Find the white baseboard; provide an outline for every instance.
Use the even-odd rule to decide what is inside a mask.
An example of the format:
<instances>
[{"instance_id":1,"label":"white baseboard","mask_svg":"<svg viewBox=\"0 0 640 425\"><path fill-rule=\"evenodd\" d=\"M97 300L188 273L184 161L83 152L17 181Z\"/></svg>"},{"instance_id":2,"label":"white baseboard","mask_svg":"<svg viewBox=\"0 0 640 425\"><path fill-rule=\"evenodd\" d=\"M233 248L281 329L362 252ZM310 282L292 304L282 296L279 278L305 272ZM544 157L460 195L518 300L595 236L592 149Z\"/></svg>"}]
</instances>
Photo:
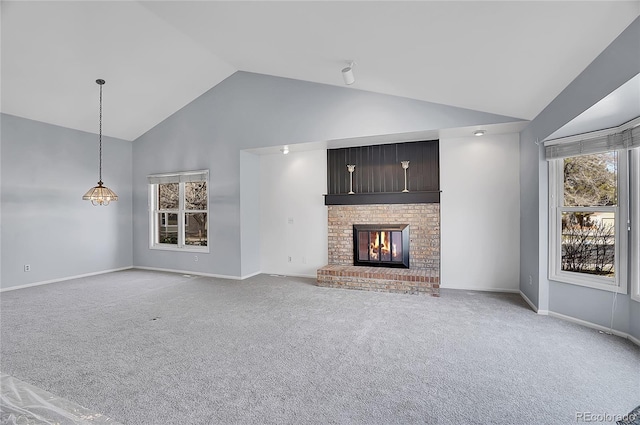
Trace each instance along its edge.
<instances>
[{"instance_id":1,"label":"white baseboard","mask_svg":"<svg viewBox=\"0 0 640 425\"><path fill-rule=\"evenodd\" d=\"M260 271L242 276L236 276L216 274L189 271L183 270L136 266L121 267L123 268L112 269L60 278L21 285L4 288L0 288L0 292L4 292L43 285L75 279L132 269L137 269L146 270L167 272L217 278L235 280L244 280L258 275L264 273ZM297 274L287 274L287 276L312 278L316 278L316 276Z\"/></svg>"},{"instance_id":2,"label":"white baseboard","mask_svg":"<svg viewBox=\"0 0 640 425\"><path fill-rule=\"evenodd\" d=\"M532 301L521 291L519 291L520 295L531 308L531 309L539 315L548 315L550 311L546 310L542 310L538 309Z\"/></svg>"},{"instance_id":3,"label":"white baseboard","mask_svg":"<svg viewBox=\"0 0 640 425\"><path fill-rule=\"evenodd\" d=\"M183 270L163 268L151 267L138 266L134 266L135 269L145 270L166 272L184 274L192 275L197 276L211 277L224 279L237 280L241 280L250 277L254 275L249 275L245 277L228 275L216 274L200 272L197 272L189 270Z\"/></svg>"},{"instance_id":4,"label":"white baseboard","mask_svg":"<svg viewBox=\"0 0 640 425\"><path fill-rule=\"evenodd\" d=\"M519 292L522 297L537 314L542 315L546 315L594 329L605 332L610 332L615 335L625 338L640 346L640 339L636 338L630 334L613 329L580 319L574 318L574 317L546 310L539 310L525 294L521 291Z\"/></svg>"},{"instance_id":5,"label":"white baseboard","mask_svg":"<svg viewBox=\"0 0 640 425\"><path fill-rule=\"evenodd\" d=\"M615 329L611 329L608 327L600 325L587 321L551 311L549 311L548 314L549 316L594 329L600 331L610 333L628 339L634 343L640 346L640 340L629 334L624 332L619 331Z\"/></svg>"},{"instance_id":6,"label":"white baseboard","mask_svg":"<svg viewBox=\"0 0 640 425\"><path fill-rule=\"evenodd\" d=\"M258 275L263 273L260 271L252 273L251 273L247 275L244 275L240 277L240 280L244 280Z\"/></svg>"},{"instance_id":7,"label":"white baseboard","mask_svg":"<svg viewBox=\"0 0 640 425\"><path fill-rule=\"evenodd\" d=\"M288 276L306 278L317 279L317 274L310 275L306 274L288 274Z\"/></svg>"},{"instance_id":8,"label":"white baseboard","mask_svg":"<svg viewBox=\"0 0 640 425\"><path fill-rule=\"evenodd\" d=\"M134 266L133 268L137 269L155 271L169 272L174 273L187 274L197 276L211 277L224 279L237 280L244 280L256 276L260 274L269 274L283 276L301 277L310 278L316 278L316 275L293 274L289 273L285 274L279 273L271 273L260 271L245 275L241 276L224 275L190 271L186 270L182 270L161 268L152 267Z\"/></svg>"},{"instance_id":9,"label":"white baseboard","mask_svg":"<svg viewBox=\"0 0 640 425\"><path fill-rule=\"evenodd\" d=\"M629 335L626 337L637 345L640 346L640 339L637 338L631 335Z\"/></svg>"},{"instance_id":10,"label":"white baseboard","mask_svg":"<svg viewBox=\"0 0 640 425\"><path fill-rule=\"evenodd\" d=\"M534 312L539 313L538 309L532 301L521 291L519 291L519 292L521 296L525 301L532 309Z\"/></svg>"},{"instance_id":11,"label":"white baseboard","mask_svg":"<svg viewBox=\"0 0 640 425\"><path fill-rule=\"evenodd\" d=\"M0 292L3 292L44 285L52 283L60 282L75 279L93 276L120 271L131 269L134 267L129 266L128 267L106 270L95 272L78 275L71 276L55 279L37 282L21 285L4 288L0 288Z\"/></svg>"},{"instance_id":12,"label":"white baseboard","mask_svg":"<svg viewBox=\"0 0 640 425\"><path fill-rule=\"evenodd\" d=\"M282 276L286 277L287 276L295 277L308 278L317 279L317 275L316 274L312 275L307 274L289 273L276 273L278 272L271 273L267 272L263 272L263 274L270 275L278 276Z\"/></svg>"},{"instance_id":13,"label":"white baseboard","mask_svg":"<svg viewBox=\"0 0 640 425\"><path fill-rule=\"evenodd\" d=\"M520 293L519 289L505 288L493 288L471 287L458 287L442 286L441 284L440 289L462 290L469 291L489 292L506 293Z\"/></svg>"}]
</instances>

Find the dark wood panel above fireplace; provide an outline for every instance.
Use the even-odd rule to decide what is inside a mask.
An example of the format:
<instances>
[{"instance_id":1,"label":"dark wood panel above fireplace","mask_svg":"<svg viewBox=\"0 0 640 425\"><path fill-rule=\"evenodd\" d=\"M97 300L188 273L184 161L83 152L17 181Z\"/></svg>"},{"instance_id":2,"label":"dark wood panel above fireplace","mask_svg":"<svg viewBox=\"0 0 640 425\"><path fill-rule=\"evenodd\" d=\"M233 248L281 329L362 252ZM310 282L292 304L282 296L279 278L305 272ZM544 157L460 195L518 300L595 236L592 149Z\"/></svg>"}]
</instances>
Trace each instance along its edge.
<instances>
[{"instance_id":1,"label":"dark wood panel above fireplace","mask_svg":"<svg viewBox=\"0 0 640 425\"><path fill-rule=\"evenodd\" d=\"M439 172L439 140L433 140L335 149L328 149L327 154L327 188L328 192L325 196L325 205L393 204L406 203L440 203ZM409 161L406 173L406 187L405 184L405 170L400 162ZM356 165L352 175L349 173L347 165Z\"/></svg>"},{"instance_id":2,"label":"dark wood panel above fireplace","mask_svg":"<svg viewBox=\"0 0 640 425\"><path fill-rule=\"evenodd\" d=\"M419 192L411 192L405 193L401 192L391 193L375 193L355 194L351 195L347 194L329 194L325 195L325 205L359 205L382 204L399 204L422 203L440 203L440 191L434 191L430 192L424 191Z\"/></svg>"}]
</instances>

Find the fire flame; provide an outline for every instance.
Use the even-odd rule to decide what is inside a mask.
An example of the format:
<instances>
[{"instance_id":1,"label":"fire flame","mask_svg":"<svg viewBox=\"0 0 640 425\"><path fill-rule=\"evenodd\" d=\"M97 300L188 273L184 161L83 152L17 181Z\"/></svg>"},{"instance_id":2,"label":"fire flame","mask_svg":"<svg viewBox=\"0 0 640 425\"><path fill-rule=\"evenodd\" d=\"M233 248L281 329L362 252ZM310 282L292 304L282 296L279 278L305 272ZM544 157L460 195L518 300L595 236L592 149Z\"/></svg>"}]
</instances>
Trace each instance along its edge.
<instances>
[{"instance_id":1,"label":"fire flame","mask_svg":"<svg viewBox=\"0 0 640 425\"><path fill-rule=\"evenodd\" d=\"M384 232L376 232L372 232L371 242L369 248L369 258L372 260L378 260L380 255L388 257L390 253L393 259L395 259L398 257L397 247L395 243L391 244L390 241L391 236L391 232L382 231Z\"/></svg>"}]
</instances>

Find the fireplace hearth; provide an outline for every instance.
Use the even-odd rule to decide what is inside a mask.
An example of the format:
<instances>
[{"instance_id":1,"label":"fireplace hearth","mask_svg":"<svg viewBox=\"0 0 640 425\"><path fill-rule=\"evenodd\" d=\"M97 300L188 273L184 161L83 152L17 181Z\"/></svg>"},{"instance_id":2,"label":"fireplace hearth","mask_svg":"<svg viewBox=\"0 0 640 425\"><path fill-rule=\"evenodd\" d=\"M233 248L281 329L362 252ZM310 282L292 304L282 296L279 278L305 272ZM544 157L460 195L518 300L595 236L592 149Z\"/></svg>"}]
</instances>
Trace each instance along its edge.
<instances>
[{"instance_id":1,"label":"fireplace hearth","mask_svg":"<svg viewBox=\"0 0 640 425\"><path fill-rule=\"evenodd\" d=\"M409 235L409 224L354 224L353 227L354 266L378 267L409 268L410 251L409 244L410 240Z\"/></svg>"}]
</instances>

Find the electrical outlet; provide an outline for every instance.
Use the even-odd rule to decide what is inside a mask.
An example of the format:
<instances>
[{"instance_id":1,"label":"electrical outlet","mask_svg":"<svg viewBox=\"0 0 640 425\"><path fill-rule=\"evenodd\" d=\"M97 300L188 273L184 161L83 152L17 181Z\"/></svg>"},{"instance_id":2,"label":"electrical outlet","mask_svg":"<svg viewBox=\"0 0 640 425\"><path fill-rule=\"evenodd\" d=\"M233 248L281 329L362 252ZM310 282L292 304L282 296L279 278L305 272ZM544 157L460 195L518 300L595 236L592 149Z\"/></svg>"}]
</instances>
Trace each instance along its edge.
<instances>
[{"instance_id":1,"label":"electrical outlet","mask_svg":"<svg viewBox=\"0 0 640 425\"><path fill-rule=\"evenodd\" d=\"M288 262L291 263L292 261L292 257L290 256L288 256Z\"/></svg>"},{"instance_id":2,"label":"electrical outlet","mask_svg":"<svg viewBox=\"0 0 640 425\"><path fill-rule=\"evenodd\" d=\"M194 261L197 262L199 261L199 259L197 255L194 256Z\"/></svg>"},{"instance_id":3,"label":"electrical outlet","mask_svg":"<svg viewBox=\"0 0 640 425\"><path fill-rule=\"evenodd\" d=\"M529 275L529 284L532 285L532 277L533 276Z\"/></svg>"},{"instance_id":4,"label":"electrical outlet","mask_svg":"<svg viewBox=\"0 0 640 425\"><path fill-rule=\"evenodd\" d=\"M302 258L302 263L305 264L306 264L306 258L304 255Z\"/></svg>"},{"instance_id":5,"label":"electrical outlet","mask_svg":"<svg viewBox=\"0 0 640 425\"><path fill-rule=\"evenodd\" d=\"M30 265L24 265L24 272L30 272L31 270L31 269Z\"/></svg>"},{"instance_id":6,"label":"electrical outlet","mask_svg":"<svg viewBox=\"0 0 640 425\"><path fill-rule=\"evenodd\" d=\"M289 217L287 221L289 225L290 224L294 224L294 219L293 217Z\"/></svg>"}]
</instances>

